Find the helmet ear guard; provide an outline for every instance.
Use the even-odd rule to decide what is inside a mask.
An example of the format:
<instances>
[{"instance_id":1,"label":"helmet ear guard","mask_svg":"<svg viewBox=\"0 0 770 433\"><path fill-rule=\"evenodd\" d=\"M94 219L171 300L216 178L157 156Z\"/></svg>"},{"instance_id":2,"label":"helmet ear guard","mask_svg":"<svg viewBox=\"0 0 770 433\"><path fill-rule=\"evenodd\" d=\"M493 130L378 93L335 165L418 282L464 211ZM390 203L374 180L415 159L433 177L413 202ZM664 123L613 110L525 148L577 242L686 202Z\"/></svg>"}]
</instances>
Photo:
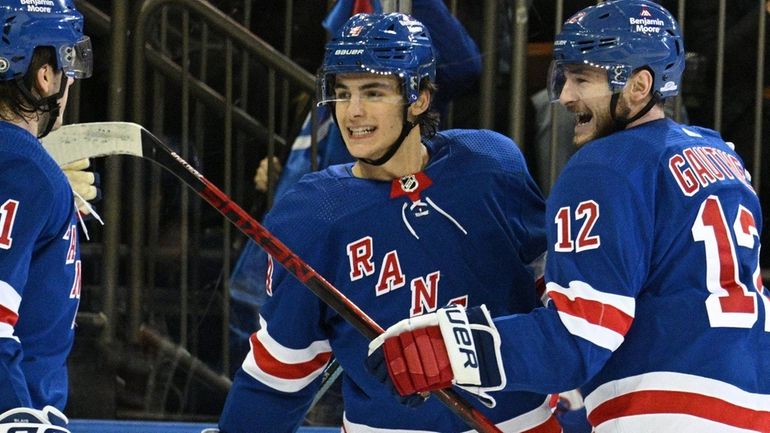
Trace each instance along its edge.
<instances>
[{"instance_id":1,"label":"helmet ear guard","mask_svg":"<svg viewBox=\"0 0 770 433\"><path fill-rule=\"evenodd\" d=\"M658 4L648 0L614 0L584 9L566 21L562 30L554 41L554 57L549 74L549 95L552 100L558 100L564 84L564 66L578 64L601 68L607 71L608 84L613 92L620 92L633 72L647 68L653 76L653 97L658 100L677 95L681 86L681 77L685 66L683 40L678 23L668 11Z\"/></svg>"}]
</instances>

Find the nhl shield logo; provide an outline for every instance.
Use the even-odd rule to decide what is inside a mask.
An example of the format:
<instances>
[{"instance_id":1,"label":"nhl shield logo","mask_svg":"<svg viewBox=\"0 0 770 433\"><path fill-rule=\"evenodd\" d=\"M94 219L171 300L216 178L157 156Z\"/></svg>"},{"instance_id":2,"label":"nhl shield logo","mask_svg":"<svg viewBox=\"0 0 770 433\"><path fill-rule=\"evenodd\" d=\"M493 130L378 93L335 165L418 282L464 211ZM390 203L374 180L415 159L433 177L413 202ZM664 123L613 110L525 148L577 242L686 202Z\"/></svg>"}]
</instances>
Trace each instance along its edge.
<instances>
[{"instance_id":1,"label":"nhl shield logo","mask_svg":"<svg viewBox=\"0 0 770 433\"><path fill-rule=\"evenodd\" d=\"M413 175L408 175L403 177L399 180L402 190L407 193L412 192L418 189L419 185L417 178Z\"/></svg>"},{"instance_id":2,"label":"nhl shield logo","mask_svg":"<svg viewBox=\"0 0 770 433\"><path fill-rule=\"evenodd\" d=\"M432 185L431 179L423 172L420 172L394 179L391 182L390 199L406 196L412 201L419 201L422 190L423 191Z\"/></svg>"}]
</instances>

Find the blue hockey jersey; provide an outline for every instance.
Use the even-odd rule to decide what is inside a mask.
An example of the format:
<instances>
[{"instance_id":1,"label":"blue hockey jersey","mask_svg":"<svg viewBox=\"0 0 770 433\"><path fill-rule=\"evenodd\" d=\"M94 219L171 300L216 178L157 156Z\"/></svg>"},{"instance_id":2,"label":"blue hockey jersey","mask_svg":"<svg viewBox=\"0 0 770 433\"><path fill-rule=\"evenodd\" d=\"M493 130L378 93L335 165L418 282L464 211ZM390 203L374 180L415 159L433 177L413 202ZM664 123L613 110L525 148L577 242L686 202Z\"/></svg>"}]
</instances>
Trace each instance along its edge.
<instances>
[{"instance_id":1,"label":"blue hockey jersey","mask_svg":"<svg viewBox=\"0 0 770 433\"><path fill-rule=\"evenodd\" d=\"M502 350L509 388L546 392L582 387L590 422L597 433L638 432L678 433L770 431L770 329L769 302L759 274L759 234L762 229L760 205L739 157L713 130L684 126L663 118L587 143L569 161L547 201L548 240L547 291L552 300L548 308L542 308L529 315L515 315L495 320L503 340Z\"/></svg>"},{"instance_id":2,"label":"blue hockey jersey","mask_svg":"<svg viewBox=\"0 0 770 433\"><path fill-rule=\"evenodd\" d=\"M72 192L65 176L37 139L25 130L6 122L0 122L0 243L0 364L0 412L19 406L41 408L51 404L63 411L67 397L68 382L66 360L73 342L75 317L80 297L81 264L78 245L76 216Z\"/></svg>"},{"instance_id":3,"label":"blue hockey jersey","mask_svg":"<svg viewBox=\"0 0 770 433\"><path fill-rule=\"evenodd\" d=\"M278 201L265 220L266 227L384 328L404 318L430 312L451 302L472 305L488 304L495 315L532 311L540 303L534 282L545 250L544 203L517 147L509 139L491 131L443 131L426 143L431 158L424 171L391 182L356 178L351 173L352 164L338 165L306 176ZM433 397L415 410L400 404L386 387L365 370L368 341L275 262L269 265L267 287L270 297L260 312L261 329L251 336L251 350L236 376L219 424L224 433L295 432L319 385L321 373L333 353L343 368L344 427L346 432L468 432L468 426ZM496 408L489 410L468 395L468 399L505 431L560 432L543 393L498 392Z\"/></svg>"}]
</instances>

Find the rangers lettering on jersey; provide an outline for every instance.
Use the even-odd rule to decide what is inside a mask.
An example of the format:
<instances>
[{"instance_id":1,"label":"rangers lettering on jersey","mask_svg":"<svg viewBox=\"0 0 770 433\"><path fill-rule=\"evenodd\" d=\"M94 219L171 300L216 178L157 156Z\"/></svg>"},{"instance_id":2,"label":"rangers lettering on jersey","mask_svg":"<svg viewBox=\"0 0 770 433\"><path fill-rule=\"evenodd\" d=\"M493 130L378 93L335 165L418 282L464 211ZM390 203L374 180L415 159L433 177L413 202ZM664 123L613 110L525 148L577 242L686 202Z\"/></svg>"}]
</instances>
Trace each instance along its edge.
<instances>
[{"instance_id":1,"label":"rangers lettering on jersey","mask_svg":"<svg viewBox=\"0 0 770 433\"><path fill-rule=\"evenodd\" d=\"M412 292L412 300L409 313L410 317L434 311L438 308L438 288L441 272L435 270L424 277L420 276L412 279L409 284ZM372 237L367 236L346 244L346 252L350 269L349 274L351 282L374 275L376 268L374 260L374 242ZM377 297L387 294L406 285L406 276L403 271L397 251L393 250L386 253L383 257L374 289Z\"/></svg>"}]
</instances>

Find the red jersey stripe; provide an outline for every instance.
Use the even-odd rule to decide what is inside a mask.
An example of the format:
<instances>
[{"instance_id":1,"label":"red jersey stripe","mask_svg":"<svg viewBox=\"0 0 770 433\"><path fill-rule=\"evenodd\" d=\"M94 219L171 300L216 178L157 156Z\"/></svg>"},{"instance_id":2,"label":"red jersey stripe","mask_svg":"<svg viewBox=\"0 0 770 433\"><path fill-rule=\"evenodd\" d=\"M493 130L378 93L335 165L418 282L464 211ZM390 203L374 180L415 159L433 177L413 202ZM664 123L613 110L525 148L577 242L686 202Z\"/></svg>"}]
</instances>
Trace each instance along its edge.
<instances>
[{"instance_id":1,"label":"red jersey stripe","mask_svg":"<svg viewBox=\"0 0 770 433\"><path fill-rule=\"evenodd\" d=\"M313 359L303 362L291 364L284 363L272 356L268 350L255 335L257 334L253 334L250 338L252 345L252 354L256 363L261 370L270 375L287 380L304 378L326 365L332 356L331 352L325 352L317 354Z\"/></svg>"},{"instance_id":2,"label":"red jersey stripe","mask_svg":"<svg viewBox=\"0 0 770 433\"><path fill-rule=\"evenodd\" d=\"M718 398L690 392L666 391L641 391L633 392L614 398L603 403L592 410L588 417L591 424L597 426L607 421L627 416L659 414L682 414L712 421L739 428L758 431L770 431L770 412L752 409L736 405Z\"/></svg>"},{"instance_id":3,"label":"red jersey stripe","mask_svg":"<svg viewBox=\"0 0 770 433\"><path fill-rule=\"evenodd\" d=\"M14 327L18 319L18 315L14 312L1 305L0 306L0 323L6 323Z\"/></svg>"},{"instance_id":4,"label":"red jersey stripe","mask_svg":"<svg viewBox=\"0 0 770 433\"><path fill-rule=\"evenodd\" d=\"M621 335L625 335L632 323L633 317L618 309L608 304L581 298L571 300L562 293L555 291L550 291L549 295L559 311L574 316L584 319L590 323L609 329Z\"/></svg>"}]
</instances>

